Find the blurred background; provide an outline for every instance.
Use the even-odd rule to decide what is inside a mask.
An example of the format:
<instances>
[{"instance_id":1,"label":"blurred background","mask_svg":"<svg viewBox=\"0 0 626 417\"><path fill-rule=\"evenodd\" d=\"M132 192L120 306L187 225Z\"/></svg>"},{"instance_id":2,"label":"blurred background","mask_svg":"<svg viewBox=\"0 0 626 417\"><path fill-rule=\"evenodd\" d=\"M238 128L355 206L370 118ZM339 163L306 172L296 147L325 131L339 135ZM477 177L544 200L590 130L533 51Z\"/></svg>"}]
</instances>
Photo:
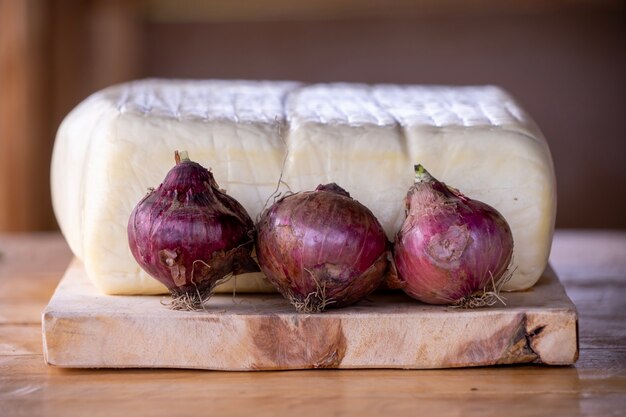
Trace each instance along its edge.
<instances>
[{"instance_id":1,"label":"blurred background","mask_svg":"<svg viewBox=\"0 0 626 417\"><path fill-rule=\"evenodd\" d=\"M626 18L624 1L560 0L377 0L327 0L313 1L271 0L145 0L0 0L0 232L56 230L49 194L49 163L55 133L63 117L87 95L111 84L144 77L284 79L308 81L337 81L446 84L498 84L512 93L538 122L551 146L557 174L559 199L557 228L626 228Z\"/></svg>"}]
</instances>

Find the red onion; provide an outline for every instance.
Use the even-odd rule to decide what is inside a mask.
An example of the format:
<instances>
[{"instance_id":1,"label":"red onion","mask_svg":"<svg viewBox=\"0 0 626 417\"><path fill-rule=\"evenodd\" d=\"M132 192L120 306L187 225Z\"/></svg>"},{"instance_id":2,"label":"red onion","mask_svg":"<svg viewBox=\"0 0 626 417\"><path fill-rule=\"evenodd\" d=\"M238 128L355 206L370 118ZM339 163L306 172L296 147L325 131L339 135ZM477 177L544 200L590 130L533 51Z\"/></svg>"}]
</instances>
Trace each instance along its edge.
<instances>
[{"instance_id":1,"label":"red onion","mask_svg":"<svg viewBox=\"0 0 626 417\"><path fill-rule=\"evenodd\" d=\"M347 306L361 300L377 288L383 280L390 263L389 243L380 224L371 211L350 196L345 190L333 183L319 186L313 191L292 194L279 200L263 213L258 225L257 252L259 264L269 281L273 283L282 295L292 303L298 312L308 313L321 312L326 308Z\"/></svg>"},{"instance_id":2,"label":"red onion","mask_svg":"<svg viewBox=\"0 0 626 417\"><path fill-rule=\"evenodd\" d=\"M510 228L501 214L489 205L469 198L458 191L433 178L421 165L416 165L415 183L410 189L406 198L406 220L395 238L394 257L398 274L399 286L412 297L424 302L434 304L452 304L473 307L493 304L498 298L498 290L511 260L513 248L513 240ZM487 292L488 285L493 285L494 292Z\"/></svg>"},{"instance_id":3,"label":"red onion","mask_svg":"<svg viewBox=\"0 0 626 417\"><path fill-rule=\"evenodd\" d=\"M189 160L186 152L175 152L176 165L169 171L161 185L147 194L132 211L127 228L130 248L139 265L150 275L165 285L171 292L173 298L172 309L199 309L212 294L214 287L220 282L236 274L258 271L258 267L250 255L254 242L254 224L244 208L235 200L219 188L211 172L195 162Z\"/></svg>"}]
</instances>

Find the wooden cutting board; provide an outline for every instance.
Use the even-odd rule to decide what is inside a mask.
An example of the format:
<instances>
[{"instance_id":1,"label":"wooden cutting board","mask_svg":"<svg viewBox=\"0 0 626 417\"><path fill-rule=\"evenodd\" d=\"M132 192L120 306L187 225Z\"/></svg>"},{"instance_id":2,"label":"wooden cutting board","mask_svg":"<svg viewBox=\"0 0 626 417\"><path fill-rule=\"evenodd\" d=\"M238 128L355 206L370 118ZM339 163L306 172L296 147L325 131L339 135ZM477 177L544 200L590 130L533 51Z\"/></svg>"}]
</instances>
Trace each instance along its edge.
<instances>
[{"instance_id":1,"label":"wooden cutting board","mask_svg":"<svg viewBox=\"0 0 626 417\"><path fill-rule=\"evenodd\" d=\"M77 368L186 368L224 370L262 370L324 368L399 368L424 369L522 363L539 363L551 365L574 364L578 355L577 311L550 267L536 285L529 291L505 294L507 305L473 310L466 310L421 304L400 293L379 293L351 307L312 315L297 314L287 302L278 295L214 295L204 311L194 312L171 311L161 303L168 298L159 296L108 296L100 294L90 283L80 261L73 261L43 313L43 338L45 359L49 365Z\"/></svg>"}]
</instances>

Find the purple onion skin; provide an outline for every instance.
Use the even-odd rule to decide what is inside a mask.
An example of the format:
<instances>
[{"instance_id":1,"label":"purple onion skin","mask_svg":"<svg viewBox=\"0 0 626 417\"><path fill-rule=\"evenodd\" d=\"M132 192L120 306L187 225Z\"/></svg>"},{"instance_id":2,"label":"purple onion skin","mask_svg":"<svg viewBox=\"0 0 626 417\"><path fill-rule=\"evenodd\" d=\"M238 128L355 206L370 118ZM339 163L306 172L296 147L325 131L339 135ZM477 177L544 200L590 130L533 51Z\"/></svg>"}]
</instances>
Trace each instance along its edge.
<instances>
[{"instance_id":1,"label":"purple onion skin","mask_svg":"<svg viewBox=\"0 0 626 417\"><path fill-rule=\"evenodd\" d=\"M177 164L169 171L161 185L147 194L132 211L127 228L130 250L140 266L150 275L165 285L175 297L187 294L192 296L199 295L196 307L210 296L215 285L229 275L259 271L258 267L250 255L254 242L254 223L243 207L237 201L220 190L211 172L200 165L187 159L179 162L177 157Z\"/></svg>"},{"instance_id":2,"label":"purple onion skin","mask_svg":"<svg viewBox=\"0 0 626 417\"><path fill-rule=\"evenodd\" d=\"M422 168L422 176L417 171L422 166L416 166L416 184L410 188L406 198L406 219L394 242L394 258L398 274L399 286L410 296L425 303L436 304L453 304L480 291L493 281L497 282L506 272L512 258L513 240L510 228L502 215L491 206L467 197L460 192L435 179Z\"/></svg>"},{"instance_id":3,"label":"purple onion skin","mask_svg":"<svg viewBox=\"0 0 626 417\"><path fill-rule=\"evenodd\" d=\"M384 279L390 263L389 243L380 224L370 210L349 196L347 192L335 184L319 185L315 191L303 192L284 197L264 212L258 224L257 239L257 256L261 269L282 295L293 303L297 311L308 313L322 311L326 308L344 307L361 300L377 288Z\"/></svg>"}]
</instances>

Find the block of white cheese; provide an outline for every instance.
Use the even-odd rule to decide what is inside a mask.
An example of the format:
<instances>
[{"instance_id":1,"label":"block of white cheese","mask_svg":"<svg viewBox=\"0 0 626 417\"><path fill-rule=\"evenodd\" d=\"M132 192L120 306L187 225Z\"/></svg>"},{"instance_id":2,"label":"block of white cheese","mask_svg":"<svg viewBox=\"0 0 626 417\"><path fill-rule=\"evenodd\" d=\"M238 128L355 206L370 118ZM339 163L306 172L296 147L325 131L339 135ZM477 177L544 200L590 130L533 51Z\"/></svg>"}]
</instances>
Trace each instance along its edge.
<instances>
[{"instance_id":1,"label":"block of white cheese","mask_svg":"<svg viewBox=\"0 0 626 417\"><path fill-rule=\"evenodd\" d=\"M127 243L126 226L131 210L150 187L156 187L173 165L173 150L188 150L192 159L211 168L219 185L243 204L254 220L279 192L309 190L321 183L336 182L373 211L392 240L404 218L404 198L413 178L413 164L420 163L441 180L498 209L510 224L514 239L514 274L505 289L518 291L536 283L547 263L554 225L556 198L554 173L548 145L536 125L508 94L495 87L458 87L339 84L306 85L291 82L144 80L111 87L89 97L67 116L57 133L52 164L52 193L55 212L62 231L75 255L83 261L91 281L106 294L152 294L166 291L163 286L142 271L132 257ZM229 292L235 282L238 291L266 291L272 289L259 274L246 274L218 288Z\"/></svg>"}]
</instances>

